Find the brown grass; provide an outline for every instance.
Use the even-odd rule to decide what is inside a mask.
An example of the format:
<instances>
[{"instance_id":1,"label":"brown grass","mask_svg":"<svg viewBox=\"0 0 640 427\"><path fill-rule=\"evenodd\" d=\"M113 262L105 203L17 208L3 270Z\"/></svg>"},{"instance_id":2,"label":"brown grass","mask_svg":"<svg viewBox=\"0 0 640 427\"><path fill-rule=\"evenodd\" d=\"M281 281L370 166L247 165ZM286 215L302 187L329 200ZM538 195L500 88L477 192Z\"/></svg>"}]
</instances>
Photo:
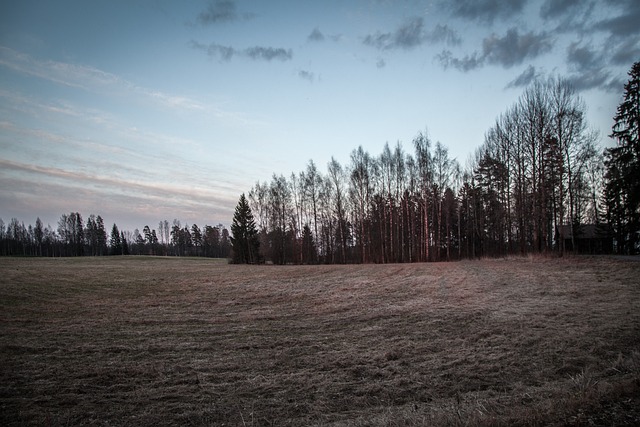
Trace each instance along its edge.
<instances>
[{"instance_id":1,"label":"brown grass","mask_svg":"<svg viewBox=\"0 0 640 427\"><path fill-rule=\"evenodd\" d=\"M0 258L0 425L332 425L336 426L399 425L635 425L640 423L640 263L601 257L561 259L510 259L428 264L336 266L240 266L204 259L146 258L25 259Z\"/></svg>"}]
</instances>

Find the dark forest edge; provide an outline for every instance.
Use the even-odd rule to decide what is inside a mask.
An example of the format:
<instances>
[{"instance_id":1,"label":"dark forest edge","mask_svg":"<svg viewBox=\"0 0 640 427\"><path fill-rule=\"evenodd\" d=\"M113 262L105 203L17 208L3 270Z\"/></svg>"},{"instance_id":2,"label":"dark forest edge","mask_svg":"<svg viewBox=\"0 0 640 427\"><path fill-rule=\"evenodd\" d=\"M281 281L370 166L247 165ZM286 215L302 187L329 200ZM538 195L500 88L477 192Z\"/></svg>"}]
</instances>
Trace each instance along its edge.
<instances>
[{"instance_id":1,"label":"dark forest edge","mask_svg":"<svg viewBox=\"0 0 640 427\"><path fill-rule=\"evenodd\" d=\"M533 83L508 110L501 114L485 135L485 140L463 169L439 141L433 144L426 131L418 133L412 142L414 154L407 153L399 141L393 148L386 143L380 156L372 156L360 146L351 153L350 164L344 166L332 158L324 175L310 159L305 171L287 177L274 174L270 182L258 183L239 199L229 233L223 226L181 226L180 221L160 221L157 231L145 226L142 232L120 232L115 223L108 238L101 216L90 215L85 224L77 211L61 216L57 230L43 226L38 217L35 226L26 226L13 217L6 227L0 218L0 255L69 256L118 254L229 257L233 262L288 264L424 262L541 253L605 253L634 254L640 252L640 61L633 65L610 134L618 146L603 150L598 147L599 135L588 127L585 103L567 81L556 77Z\"/></svg>"}]
</instances>

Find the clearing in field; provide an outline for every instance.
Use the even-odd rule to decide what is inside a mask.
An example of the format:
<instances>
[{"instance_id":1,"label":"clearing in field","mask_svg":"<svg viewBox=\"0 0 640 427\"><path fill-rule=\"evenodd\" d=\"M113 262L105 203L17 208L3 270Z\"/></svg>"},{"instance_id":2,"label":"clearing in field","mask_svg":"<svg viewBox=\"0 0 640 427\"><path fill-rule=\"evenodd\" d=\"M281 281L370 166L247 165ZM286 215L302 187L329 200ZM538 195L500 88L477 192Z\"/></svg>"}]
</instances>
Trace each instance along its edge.
<instances>
[{"instance_id":1,"label":"clearing in field","mask_svg":"<svg viewBox=\"0 0 640 427\"><path fill-rule=\"evenodd\" d=\"M337 266L240 266L204 259L104 257L69 259L0 259L0 425L325 425L348 426L381 425L636 425L640 418L640 263L604 257L557 259L515 259L426 264Z\"/></svg>"}]
</instances>

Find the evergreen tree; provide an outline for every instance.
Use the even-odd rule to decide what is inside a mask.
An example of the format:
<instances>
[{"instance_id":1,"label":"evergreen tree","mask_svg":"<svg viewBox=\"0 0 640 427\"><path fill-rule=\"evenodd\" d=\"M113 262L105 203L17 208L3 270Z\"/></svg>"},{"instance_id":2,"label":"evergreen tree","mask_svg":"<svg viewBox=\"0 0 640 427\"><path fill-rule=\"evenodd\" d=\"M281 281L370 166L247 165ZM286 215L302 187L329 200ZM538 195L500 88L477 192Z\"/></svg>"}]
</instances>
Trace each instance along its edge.
<instances>
[{"instance_id":1,"label":"evergreen tree","mask_svg":"<svg viewBox=\"0 0 640 427\"><path fill-rule=\"evenodd\" d=\"M121 232L121 241L122 251L122 255L130 255L129 246L126 238L124 232Z\"/></svg>"},{"instance_id":2,"label":"evergreen tree","mask_svg":"<svg viewBox=\"0 0 640 427\"><path fill-rule=\"evenodd\" d=\"M243 192L236 207L231 228L232 235L231 240L233 251L233 259L234 263L256 263L258 260L258 254L259 242L257 229L251 209Z\"/></svg>"},{"instance_id":3,"label":"evergreen tree","mask_svg":"<svg viewBox=\"0 0 640 427\"><path fill-rule=\"evenodd\" d=\"M606 158L605 165L607 170L606 175L605 200L607 211L607 216L615 231L619 252L632 254L636 252L640 230L640 62L636 62L629 73L630 79L624 86L625 92L623 101L618 107L610 137L617 139L617 146L606 150L605 154Z\"/></svg>"},{"instance_id":4,"label":"evergreen tree","mask_svg":"<svg viewBox=\"0 0 640 427\"><path fill-rule=\"evenodd\" d=\"M116 224L114 222L112 229L110 239L111 255L122 255L123 251L121 235Z\"/></svg>"}]
</instances>

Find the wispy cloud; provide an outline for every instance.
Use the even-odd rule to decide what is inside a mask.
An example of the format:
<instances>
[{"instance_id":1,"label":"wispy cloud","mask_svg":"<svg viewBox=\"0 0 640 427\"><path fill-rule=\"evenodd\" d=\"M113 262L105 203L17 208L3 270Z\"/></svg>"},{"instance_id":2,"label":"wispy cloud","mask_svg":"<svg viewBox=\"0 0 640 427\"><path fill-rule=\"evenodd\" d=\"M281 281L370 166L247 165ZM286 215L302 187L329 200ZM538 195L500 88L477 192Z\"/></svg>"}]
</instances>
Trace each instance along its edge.
<instances>
[{"instance_id":1,"label":"wispy cloud","mask_svg":"<svg viewBox=\"0 0 640 427\"><path fill-rule=\"evenodd\" d=\"M243 51L249 58L256 60L263 60L270 61L275 59L277 60L284 61L291 60L293 56L292 49L277 48L271 47L256 46L248 48Z\"/></svg>"},{"instance_id":2,"label":"wispy cloud","mask_svg":"<svg viewBox=\"0 0 640 427\"><path fill-rule=\"evenodd\" d=\"M636 0L610 0L610 4L617 7L620 11L618 15L603 19L595 24L595 28L601 30L608 31L612 36L623 37L640 34L640 3Z\"/></svg>"},{"instance_id":3,"label":"wispy cloud","mask_svg":"<svg viewBox=\"0 0 640 427\"><path fill-rule=\"evenodd\" d=\"M364 39L364 44L382 50L402 48L403 49L410 49L422 44L422 32L423 22L422 18L413 18L408 20L393 32L385 33L378 32L374 34L367 35Z\"/></svg>"},{"instance_id":4,"label":"wispy cloud","mask_svg":"<svg viewBox=\"0 0 640 427\"><path fill-rule=\"evenodd\" d=\"M545 0L540 9L540 16L544 19L556 19L564 17L571 14L575 14L583 7L590 3L586 1L566 0Z\"/></svg>"},{"instance_id":5,"label":"wispy cloud","mask_svg":"<svg viewBox=\"0 0 640 427\"><path fill-rule=\"evenodd\" d=\"M426 30L424 27L424 21L422 17L414 17L407 20L392 32L378 32L364 36L363 44L374 47L380 50L403 49L407 50L412 49L426 43L445 43L451 45L456 45L460 44L461 40L456 31L445 25L437 25L433 30Z\"/></svg>"},{"instance_id":6,"label":"wispy cloud","mask_svg":"<svg viewBox=\"0 0 640 427\"><path fill-rule=\"evenodd\" d=\"M531 32L520 34L517 28L510 28L503 37L493 34L483 40L482 51L472 53L461 58L453 56L451 51L445 50L436 57L444 68L454 68L464 72L470 71L488 64L498 65L507 68L522 64L526 60L530 60L550 51L553 46L553 41L549 34L544 32L538 33Z\"/></svg>"},{"instance_id":7,"label":"wispy cloud","mask_svg":"<svg viewBox=\"0 0 640 427\"><path fill-rule=\"evenodd\" d=\"M230 61L234 56L239 55L255 60L259 60L272 61L272 60L287 61L293 59L293 53L291 49L257 46L251 47L241 50L228 46L221 45L214 42L209 44L204 44L191 39L190 46L193 48L204 52L211 57L216 57L225 61Z\"/></svg>"},{"instance_id":8,"label":"wispy cloud","mask_svg":"<svg viewBox=\"0 0 640 427\"><path fill-rule=\"evenodd\" d=\"M442 50L435 58L444 69L453 68L466 73L492 64L507 69L530 63L528 67L507 84L506 88L522 87L539 77L541 70L531 63L564 43L568 45L562 66L566 67L566 76L577 90L598 89L605 91L618 91L623 77L616 66L623 65L630 66L640 55L640 3L636 0L608 0L601 2L590 0L581 2L572 0L543 0L539 6L539 16L544 24L544 30L528 31L525 26L509 28L504 34L493 33L484 37L480 48L466 53L455 53L450 49ZM452 16L477 23L480 31L491 26L495 22L506 19L520 19L527 2L523 0L504 2L496 0L454 0L446 3ZM592 42L599 39L598 45Z\"/></svg>"},{"instance_id":9,"label":"wispy cloud","mask_svg":"<svg viewBox=\"0 0 640 427\"><path fill-rule=\"evenodd\" d=\"M307 41L311 43L319 43L323 42L328 39L334 42L339 42L343 40L343 35L339 33L337 34L326 34L321 31L318 27L315 27L307 37Z\"/></svg>"},{"instance_id":10,"label":"wispy cloud","mask_svg":"<svg viewBox=\"0 0 640 427\"><path fill-rule=\"evenodd\" d=\"M432 43L444 43L451 46L456 46L461 44L462 40L456 31L446 25L438 24L432 31L426 32L425 36L425 40Z\"/></svg>"},{"instance_id":11,"label":"wispy cloud","mask_svg":"<svg viewBox=\"0 0 640 427\"><path fill-rule=\"evenodd\" d=\"M309 35L307 38L308 41L313 42L320 42L325 40L325 37L323 33L316 27Z\"/></svg>"},{"instance_id":12,"label":"wispy cloud","mask_svg":"<svg viewBox=\"0 0 640 427\"><path fill-rule=\"evenodd\" d=\"M507 84L506 88L520 88L525 87L529 85L533 82L541 77L543 73L533 65L529 65L524 71L513 80Z\"/></svg>"},{"instance_id":13,"label":"wispy cloud","mask_svg":"<svg viewBox=\"0 0 640 427\"><path fill-rule=\"evenodd\" d=\"M250 13L238 13L235 1L223 0L213 2L213 1L208 4L206 9L199 13L197 17L197 22L203 25L216 25L216 24L232 22L240 20L247 20L251 19L255 16Z\"/></svg>"},{"instance_id":14,"label":"wispy cloud","mask_svg":"<svg viewBox=\"0 0 640 427\"><path fill-rule=\"evenodd\" d=\"M35 140L39 142L47 142L52 143L57 147L59 151L67 151L62 148L70 148L74 151L85 150L98 153L104 156L123 155L131 155L133 152L114 145L101 144L95 141L85 140L79 140L75 138L40 129L22 128L9 121L1 121L0 128L5 135L11 134L13 140L12 144L22 147L21 153L28 153L29 148L25 140ZM56 150L50 150L51 154L55 154ZM116 165L106 165L107 168ZM81 116L73 114L77 117Z\"/></svg>"},{"instance_id":15,"label":"wispy cloud","mask_svg":"<svg viewBox=\"0 0 640 427\"><path fill-rule=\"evenodd\" d=\"M193 99L185 97L168 94L160 91L139 86L119 76L93 67L82 65L50 60L42 60L0 45L0 65L20 73L47 80L65 86L79 88L91 92L111 95L119 93L131 93L144 98L158 105L172 109L195 110L205 110L205 105Z\"/></svg>"},{"instance_id":16,"label":"wispy cloud","mask_svg":"<svg viewBox=\"0 0 640 427\"><path fill-rule=\"evenodd\" d=\"M202 12L198 15L198 22L206 25L209 24L213 24L221 22L235 21L238 17L236 11L236 4L232 1L217 1L209 4L206 10Z\"/></svg>"},{"instance_id":17,"label":"wispy cloud","mask_svg":"<svg viewBox=\"0 0 640 427\"><path fill-rule=\"evenodd\" d=\"M566 60L571 73L568 78L575 88L579 90L598 88L605 90L618 90L622 83L622 79L618 76L614 75L610 69L606 66L607 60L605 57L608 52L594 48L592 45L575 42L570 44L567 50Z\"/></svg>"},{"instance_id":18,"label":"wispy cloud","mask_svg":"<svg viewBox=\"0 0 640 427\"><path fill-rule=\"evenodd\" d=\"M393 32L382 33L378 32L374 34L367 35L364 39L364 44L383 50L401 48L406 49L410 49L420 45L423 41L423 19L419 17L409 19L405 22Z\"/></svg>"},{"instance_id":19,"label":"wispy cloud","mask_svg":"<svg viewBox=\"0 0 640 427\"><path fill-rule=\"evenodd\" d=\"M308 81L311 83L313 83L315 79L315 74L312 72L305 70L299 70L298 72L298 76L303 79Z\"/></svg>"},{"instance_id":20,"label":"wispy cloud","mask_svg":"<svg viewBox=\"0 0 640 427\"><path fill-rule=\"evenodd\" d=\"M629 66L640 58L640 36L636 37L631 37L628 39L621 42L611 42L605 47L607 51L611 53L611 60L613 64Z\"/></svg>"},{"instance_id":21,"label":"wispy cloud","mask_svg":"<svg viewBox=\"0 0 640 427\"><path fill-rule=\"evenodd\" d=\"M495 21L507 20L522 12L527 0L511 0L507 1L499 0L448 0L442 2L442 7L448 9L453 16L477 22L491 24Z\"/></svg>"},{"instance_id":22,"label":"wispy cloud","mask_svg":"<svg viewBox=\"0 0 640 427\"><path fill-rule=\"evenodd\" d=\"M134 86L112 74L91 67L80 65L49 60L40 60L6 47L0 45L0 65L11 69L17 72L48 80L65 86L88 89L119 85Z\"/></svg>"},{"instance_id":23,"label":"wispy cloud","mask_svg":"<svg viewBox=\"0 0 640 427\"><path fill-rule=\"evenodd\" d=\"M220 187L214 190L207 186L202 187L195 185L179 185L165 182L132 180L119 178L112 175L104 175L75 170L10 161L11 160L0 159L0 166L6 171L14 171L40 175L40 179L63 179L80 186L99 187L108 191L123 192L139 195L144 195L149 198L160 199L174 198L196 200L210 200L220 193Z\"/></svg>"},{"instance_id":24,"label":"wispy cloud","mask_svg":"<svg viewBox=\"0 0 640 427\"><path fill-rule=\"evenodd\" d=\"M567 62L574 71L583 72L581 71L592 70L597 67L601 67L603 63L602 59L598 53L594 50L592 46L583 44L578 42L575 42L570 44L567 50Z\"/></svg>"},{"instance_id":25,"label":"wispy cloud","mask_svg":"<svg viewBox=\"0 0 640 427\"><path fill-rule=\"evenodd\" d=\"M204 44L194 40L190 40L190 46L194 49L199 50L205 52L208 56L213 57L219 57L221 60L230 61L237 52L233 47L228 46L224 46L216 43Z\"/></svg>"},{"instance_id":26,"label":"wispy cloud","mask_svg":"<svg viewBox=\"0 0 640 427\"><path fill-rule=\"evenodd\" d=\"M530 32L522 34L515 27L508 30L504 37L499 37L494 34L483 40L483 56L487 62L500 65L506 68L521 64L526 59L532 59L550 51L553 45L552 38L545 32L538 33Z\"/></svg>"},{"instance_id":27,"label":"wispy cloud","mask_svg":"<svg viewBox=\"0 0 640 427\"><path fill-rule=\"evenodd\" d=\"M562 0L547 0L540 7L539 15L543 22L544 27L551 33L558 35L566 34L572 36L587 37L594 31L594 17L603 15L603 10L597 10L598 2L590 0L586 1Z\"/></svg>"},{"instance_id":28,"label":"wispy cloud","mask_svg":"<svg viewBox=\"0 0 640 427\"><path fill-rule=\"evenodd\" d=\"M4 182L9 183L11 190L0 189L0 202L13 204L12 211L21 212L26 214L52 217L71 210L79 210L85 214L94 213L105 215L121 215L116 206L127 206L129 220L136 220L141 222L136 226L141 228L145 223L152 225L160 219L170 219L175 217L194 221L203 221L202 212L207 212L214 218L231 218L233 204L238 196L231 186L226 190L218 186L216 191L205 185L177 185L165 182L137 181L81 171L23 163L0 159L0 176ZM42 212L42 206L59 210L59 212ZM69 205L69 200L75 200L74 205Z\"/></svg>"},{"instance_id":29,"label":"wispy cloud","mask_svg":"<svg viewBox=\"0 0 640 427\"><path fill-rule=\"evenodd\" d=\"M451 51L447 50L443 50L440 54L436 55L436 59L440 62L444 69L453 68L463 72L467 72L482 67L484 64L484 58L480 56L476 52L471 55L465 55L463 58L455 57Z\"/></svg>"},{"instance_id":30,"label":"wispy cloud","mask_svg":"<svg viewBox=\"0 0 640 427\"><path fill-rule=\"evenodd\" d=\"M137 85L119 76L88 66L49 60L41 60L0 45L0 65L22 74L32 76L65 86L78 88L93 93L108 97L134 98L139 101L174 112L199 113L225 120L230 123L260 125L265 124L248 117L241 112L227 110L211 103L205 103L190 97L172 94L158 90ZM76 112L86 115L86 109L76 108ZM49 108L66 108L61 105L55 106L49 104ZM99 117L95 114L94 119Z\"/></svg>"},{"instance_id":31,"label":"wispy cloud","mask_svg":"<svg viewBox=\"0 0 640 427\"><path fill-rule=\"evenodd\" d=\"M194 187L211 187L211 180L216 179L215 188L225 191L236 187L245 178L234 173L219 173L224 167L221 159L227 157L224 149L219 150L220 159L199 156L205 149L202 142L141 129L134 129L114 118L101 119L95 129L98 136L87 138L71 133L25 127L8 120L0 121L0 144L4 149L3 159L11 162L38 165L39 169L58 169L73 173L87 173L93 176L106 176L118 181L144 182L170 186L175 182L185 182ZM65 120L61 115L68 115L83 122L91 121L94 113L83 113L74 107L52 108L47 105L35 105L27 114L45 118L48 113L54 114L46 121ZM225 179L235 181L234 185L224 186ZM89 189L95 182L87 183ZM16 187L11 190L20 191Z\"/></svg>"},{"instance_id":32,"label":"wispy cloud","mask_svg":"<svg viewBox=\"0 0 640 427\"><path fill-rule=\"evenodd\" d=\"M620 78L613 77L611 72L604 68L600 68L589 73L574 73L570 74L566 77L569 82L575 89L579 91L593 89L600 89L606 91L620 92L622 87L623 82Z\"/></svg>"}]
</instances>

